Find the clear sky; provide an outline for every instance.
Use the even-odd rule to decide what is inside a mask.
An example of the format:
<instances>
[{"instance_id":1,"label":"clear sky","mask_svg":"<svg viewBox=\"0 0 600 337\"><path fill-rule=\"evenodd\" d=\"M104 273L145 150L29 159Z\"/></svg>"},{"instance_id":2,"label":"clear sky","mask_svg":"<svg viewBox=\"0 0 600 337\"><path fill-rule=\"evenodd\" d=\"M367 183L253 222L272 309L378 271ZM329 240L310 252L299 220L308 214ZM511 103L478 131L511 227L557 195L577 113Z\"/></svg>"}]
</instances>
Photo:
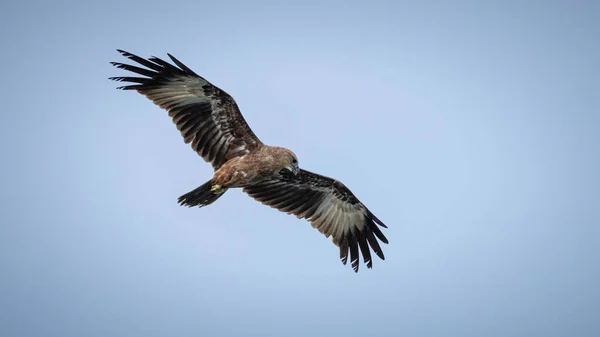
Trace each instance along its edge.
<instances>
[{"instance_id":1,"label":"clear sky","mask_svg":"<svg viewBox=\"0 0 600 337\"><path fill-rule=\"evenodd\" d=\"M600 6L598 1L416 1L412 2L320 1L177 2L151 1L103 1L3 2L0 6L2 85L1 141L0 336L88 337L127 336L600 336L600 163ZM213 171L183 141L165 112L137 93L118 91L108 77L125 74L108 63L122 60L117 47L144 56L172 54L235 98L251 127L265 143L290 147L300 158L300 166L342 180L387 226L386 261L374 260L374 269L355 272L338 262L338 249L307 223L260 204L238 191L231 191L209 208L191 209L178 206L176 198L209 179Z\"/></svg>"}]
</instances>

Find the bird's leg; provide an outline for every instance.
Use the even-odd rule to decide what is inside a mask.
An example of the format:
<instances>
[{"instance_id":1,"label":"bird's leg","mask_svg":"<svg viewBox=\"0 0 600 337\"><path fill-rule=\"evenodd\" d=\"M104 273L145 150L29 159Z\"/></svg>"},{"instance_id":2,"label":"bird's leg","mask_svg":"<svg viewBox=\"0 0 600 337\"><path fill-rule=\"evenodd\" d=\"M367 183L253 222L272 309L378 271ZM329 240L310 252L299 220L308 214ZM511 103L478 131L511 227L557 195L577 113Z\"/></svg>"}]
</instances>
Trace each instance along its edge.
<instances>
[{"instance_id":1,"label":"bird's leg","mask_svg":"<svg viewBox=\"0 0 600 337\"><path fill-rule=\"evenodd\" d=\"M218 184L216 184L211 187L211 191L218 194L223 193L225 192L223 186Z\"/></svg>"}]
</instances>

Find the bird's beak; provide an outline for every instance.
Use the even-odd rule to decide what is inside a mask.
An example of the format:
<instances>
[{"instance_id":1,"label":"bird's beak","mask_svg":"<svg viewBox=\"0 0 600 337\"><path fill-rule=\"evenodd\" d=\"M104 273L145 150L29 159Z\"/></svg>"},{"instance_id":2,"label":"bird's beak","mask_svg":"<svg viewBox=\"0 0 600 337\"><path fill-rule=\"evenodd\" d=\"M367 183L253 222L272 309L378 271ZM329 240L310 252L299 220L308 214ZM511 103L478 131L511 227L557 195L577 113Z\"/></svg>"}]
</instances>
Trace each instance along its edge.
<instances>
[{"instance_id":1,"label":"bird's beak","mask_svg":"<svg viewBox=\"0 0 600 337\"><path fill-rule=\"evenodd\" d=\"M292 172L292 174L296 175L298 174L300 169L299 168L299 167L294 165L291 165L284 167L291 172Z\"/></svg>"}]
</instances>

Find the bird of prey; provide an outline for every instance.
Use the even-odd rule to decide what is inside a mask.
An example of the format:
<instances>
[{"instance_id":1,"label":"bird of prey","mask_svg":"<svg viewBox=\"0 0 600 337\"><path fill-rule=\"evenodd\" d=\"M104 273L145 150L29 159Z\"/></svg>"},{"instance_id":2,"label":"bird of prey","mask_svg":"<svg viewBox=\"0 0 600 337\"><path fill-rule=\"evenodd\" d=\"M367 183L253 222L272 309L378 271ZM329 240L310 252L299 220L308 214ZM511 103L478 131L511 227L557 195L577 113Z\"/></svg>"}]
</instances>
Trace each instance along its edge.
<instances>
[{"instance_id":1,"label":"bird of prey","mask_svg":"<svg viewBox=\"0 0 600 337\"><path fill-rule=\"evenodd\" d=\"M178 201L181 205L202 207L213 203L230 188L240 188L251 197L266 205L307 220L326 237L331 236L334 244L339 247L341 261L345 265L350 254L351 265L356 273L359 268L359 249L367 267L372 268L371 250L384 261L384 256L378 240L387 244L388 240L377 225L388 228L340 181L299 168L297 156L288 149L264 144L254 133L244 119L235 101L229 94L208 82L170 54L168 54L174 65L156 57L145 59L125 51L118 50L122 55L139 65L111 62L115 67L135 73L134 77L110 77L111 80L130 83L117 89L134 90L145 96L158 106L166 110L187 144L191 144L192 149L214 167L214 176L207 182L180 197Z\"/></svg>"}]
</instances>

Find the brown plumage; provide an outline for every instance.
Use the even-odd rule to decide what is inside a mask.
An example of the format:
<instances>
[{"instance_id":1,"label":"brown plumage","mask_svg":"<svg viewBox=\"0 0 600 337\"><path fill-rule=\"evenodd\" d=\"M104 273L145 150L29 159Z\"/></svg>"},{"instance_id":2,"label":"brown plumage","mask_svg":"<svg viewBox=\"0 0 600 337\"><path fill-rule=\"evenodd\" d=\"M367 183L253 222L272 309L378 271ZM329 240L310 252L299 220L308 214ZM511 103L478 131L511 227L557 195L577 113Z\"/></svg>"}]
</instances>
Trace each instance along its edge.
<instances>
[{"instance_id":1,"label":"brown plumage","mask_svg":"<svg viewBox=\"0 0 600 337\"><path fill-rule=\"evenodd\" d=\"M378 242L389 243L378 226L387 227L339 181L299 168L297 156L288 149L263 144L250 129L233 98L195 73L168 53L174 65L155 57L145 59L119 49L121 54L146 68L115 62L110 62L116 67L133 72L142 77L111 77L112 80L134 83L118 88L125 90L135 90L166 110L187 144L191 144L192 149L213 166L215 172L211 180L179 198L181 205L203 207L214 202L230 188L240 188L251 197L266 205L307 220L326 237L331 237L334 244L340 248L340 260L346 265L349 254L353 270L359 271L359 250L368 269L372 267L371 250L383 260L384 255Z\"/></svg>"}]
</instances>

